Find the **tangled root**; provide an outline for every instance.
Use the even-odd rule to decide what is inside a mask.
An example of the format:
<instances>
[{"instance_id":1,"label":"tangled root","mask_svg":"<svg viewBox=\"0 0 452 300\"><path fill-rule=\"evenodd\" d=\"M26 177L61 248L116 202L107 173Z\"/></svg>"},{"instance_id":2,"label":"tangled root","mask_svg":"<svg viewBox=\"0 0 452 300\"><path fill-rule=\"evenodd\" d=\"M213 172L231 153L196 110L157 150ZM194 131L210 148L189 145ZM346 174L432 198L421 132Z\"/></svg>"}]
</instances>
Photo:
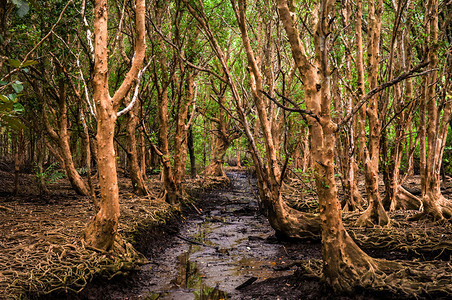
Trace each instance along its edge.
<instances>
[{"instance_id":1,"label":"tangled root","mask_svg":"<svg viewBox=\"0 0 452 300\"><path fill-rule=\"evenodd\" d=\"M0 210L0 284L1 298L9 299L22 298L28 295L46 295L57 291L66 292L79 292L95 277L112 278L135 270L147 260L133 248L135 238L147 228L163 223L176 213L175 208L165 202L157 200L162 184L158 181L151 181L148 188L153 193L145 197L137 197L130 191L120 187L121 216L118 232L124 239L118 238L115 242L112 250L108 252L85 246L80 240L80 235L95 211L88 198L60 195L58 189L54 199L44 201L37 197L19 197L2 202ZM199 178L190 183L189 193L198 194L219 185L219 180Z\"/></svg>"},{"instance_id":2,"label":"tangled root","mask_svg":"<svg viewBox=\"0 0 452 300\"><path fill-rule=\"evenodd\" d=\"M419 262L397 261L393 261L374 259L375 268L369 268L365 274L354 279L352 292L360 288L371 290L379 293L384 292L409 298L428 297L448 297L452 296L452 267L449 263L441 261ZM297 261L298 269L298 275L302 278L317 280L323 280L323 260L311 260Z\"/></svg>"},{"instance_id":3,"label":"tangled root","mask_svg":"<svg viewBox=\"0 0 452 300\"><path fill-rule=\"evenodd\" d=\"M394 220L391 227L386 227L364 228L351 226L354 222L356 215L350 215L344 219L349 234L360 247L366 249L384 249L388 251L399 251L411 254L420 258L436 259L439 258L450 259L452 251L452 224L447 222L439 223L419 223L408 221L409 215L415 212L400 211L390 213L391 219Z\"/></svg>"}]
</instances>

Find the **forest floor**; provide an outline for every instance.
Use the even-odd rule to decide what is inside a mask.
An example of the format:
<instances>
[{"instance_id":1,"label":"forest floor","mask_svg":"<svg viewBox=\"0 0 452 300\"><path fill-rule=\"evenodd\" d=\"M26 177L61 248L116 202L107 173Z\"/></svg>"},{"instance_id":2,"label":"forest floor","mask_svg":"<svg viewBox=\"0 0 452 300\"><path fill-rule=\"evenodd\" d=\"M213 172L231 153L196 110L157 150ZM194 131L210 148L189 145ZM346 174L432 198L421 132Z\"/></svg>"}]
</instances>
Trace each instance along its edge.
<instances>
[{"instance_id":1,"label":"forest floor","mask_svg":"<svg viewBox=\"0 0 452 300\"><path fill-rule=\"evenodd\" d=\"M0 290L6 290L0 297L7 298L20 295L37 299L288 299L400 299L414 297L392 291L364 289L355 291L352 295L335 296L317 277L305 272L299 260L318 262L321 257L320 240L282 241L277 239L258 207L258 203L254 196L256 186L244 171L230 170L228 174L233 184L226 186L220 180L200 178L187 184L192 195L197 195L199 200L184 207L181 214L163 202L155 201L161 188L156 178L150 181L152 196L145 198L136 197L131 193L128 179L121 178L121 234L146 256L148 262L139 268L110 268L112 258L83 248L79 241L80 233L94 212L88 198L76 196L64 180L51 187L51 194L45 197L37 197L32 177L22 177L22 189L19 196L12 196L10 190L0 190ZM396 211L390 215L395 222L390 228L362 229L348 226L353 237L371 256L385 259L423 262L433 260L441 268L451 268L452 232L450 224L436 224L425 222L409 222L405 220L413 211ZM302 203L296 203L299 197L289 190L286 197L293 205L316 212L315 198L305 197ZM451 299L452 293L445 292L429 293L421 291L417 298ZM0 187L12 187L12 175L0 172ZM346 214L346 223L352 224L358 214ZM413 190L419 185L415 177L407 183ZM445 194L451 190L446 187Z\"/></svg>"},{"instance_id":2,"label":"forest floor","mask_svg":"<svg viewBox=\"0 0 452 300\"><path fill-rule=\"evenodd\" d=\"M10 172L0 171L0 299L9 299L40 296L48 294L78 292L84 288L93 278L112 278L139 269L139 265L146 262L146 258L114 257L106 253L99 253L84 246L80 238L85 226L95 214L95 208L88 197L81 197L74 192L67 179L62 179L48 185L49 194L39 196L34 174L20 174L20 187L18 195L12 195L14 175ZM180 207L173 207L158 198L161 191L161 185L157 175L153 175L148 182L150 196L138 197L132 193L130 179L121 176L119 180L121 214L119 232L130 244L138 244L136 239L173 219L180 215ZM195 197L210 189L216 188L227 183L217 178L205 178L201 177L187 182L187 192Z\"/></svg>"}]
</instances>

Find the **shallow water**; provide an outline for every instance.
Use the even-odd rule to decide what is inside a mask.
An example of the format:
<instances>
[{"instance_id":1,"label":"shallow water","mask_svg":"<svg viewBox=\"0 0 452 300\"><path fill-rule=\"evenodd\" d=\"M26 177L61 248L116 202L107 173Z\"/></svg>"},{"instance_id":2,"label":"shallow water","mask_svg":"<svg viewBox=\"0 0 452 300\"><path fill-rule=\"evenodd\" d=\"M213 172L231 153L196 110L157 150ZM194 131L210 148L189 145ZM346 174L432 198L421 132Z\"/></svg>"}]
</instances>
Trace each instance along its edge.
<instances>
[{"instance_id":1,"label":"shallow water","mask_svg":"<svg viewBox=\"0 0 452 300\"><path fill-rule=\"evenodd\" d=\"M268 237L273 235L273 231L265 218L259 213L257 201L251 191L250 183L246 175L242 173L230 173L231 185L228 190L212 192L207 196L220 204L216 207L200 216L187 221L178 235L178 242L154 259L152 263L144 266L147 275L143 280L143 286L139 288L137 293L129 298L138 299L240 299L240 291L235 289L247 281L259 282L268 278L291 274L292 271L276 271L272 268L283 263L279 258L283 256L284 246L266 241Z\"/></svg>"}]
</instances>

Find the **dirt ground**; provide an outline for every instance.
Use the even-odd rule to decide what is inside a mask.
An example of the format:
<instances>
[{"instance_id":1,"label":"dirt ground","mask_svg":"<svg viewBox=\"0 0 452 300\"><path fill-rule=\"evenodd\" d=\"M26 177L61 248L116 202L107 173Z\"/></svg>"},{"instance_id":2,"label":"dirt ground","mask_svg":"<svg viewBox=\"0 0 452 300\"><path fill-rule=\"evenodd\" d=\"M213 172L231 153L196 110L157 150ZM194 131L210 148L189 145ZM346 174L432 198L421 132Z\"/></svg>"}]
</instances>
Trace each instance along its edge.
<instances>
[{"instance_id":1,"label":"dirt ground","mask_svg":"<svg viewBox=\"0 0 452 300\"><path fill-rule=\"evenodd\" d=\"M66 178L49 185L49 195L39 196L33 175L21 174L19 195L13 195L13 175L0 170L0 292L0 299L20 298L60 292L79 292L94 278L111 278L125 274L137 269L147 260L141 255L133 257L115 257L105 253L99 253L80 244L80 236L85 226L95 214L94 206L87 197L78 196L71 188ZM119 232L129 244L146 244L135 240L143 237L142 233L155 230L158 226L163 225L180 214L180 207L172 207L166 203L158 200L161 185L156 175L149 180L148 186L151 193L148 197L136 197L132 192L129 179L121 177L119 181L121 214ZM225 183L214 178L198 178L187 183L189 193L196 195ZM146 249L141 249L143 253L147 253Z\"/></svg>"},{"instance_id":2,"label":"dirt ground","mask_svg":"<svg viewBox=\"0 0 452 300\"><path fill-rule=\"evenodd\" d=\"M110 257L85 248L80 243L80 234L85 225L94 214L94 209L88 198L77 196L71 189L67 181L62 180L52 185L50 194L44 197L38 196L32 176L22 176L21 183L23 188L18 196L11 195L12 175L0 171L0 290L4 291L0 298L26 297L37 299L162 299L166 295L143 293L150 286L142 283L156 277L155 273L143 271L146 266L156 269L156 265L161 265L167 256L175 256L169 249L185 249L180 252L182 259L187 247L193 247L192 238L185 241L180 239L187 236L187 224L206 221L228 224L234 224L245 218L257 218L258 223L265 223L255 204L232 208L228 215L218 212L219 207L225 206L225 195L230 189L220 180L200 178L187 184L192 195L200 196L199 201L185 206L181 213L163 202L155 201L161 189L157 177L150 180L151 196L144 198L134 197L127 178L120 179L121 203L121 234L151 262L138 269L137 263ZM386 291L358 290L351 295L335 295L318 279L307 274L297 262L301 260L319 260L321 256L321 241L280 241L265 227L262 232L244 233L247 239L238 238L235 249L259 247L266 249L276 249L272 256L264 257L269 263L261 268L272 273L267 279L249 271L245 277L237 277L236 287L245 282L243 287L225 297L219 290L211 289L209 297L196 299L293 299L404 299L403 295ZM452 248L452 232L450 224L434 224L426 222L407 222L405 218L415 212L409 211L398 211L391 214L391 218L396 221L390 229L380 228L369 229L349 228L360 246L372 256L391 260L424 261L435 259L438 265L450 266L450 259ZM439 293L435 294L419 294L418 298L433 299L450 299L450 294ZM227 247L214 250L216 256L228 258L235 254ZM345 222L351 225L358 215L348 214ZM202 262L203 256L198 253L195 257L196 263ZM414 178L409 184L415 188L417 183ZM197 275L202 282L207 281L203 275ZM205 244L212 239L208 238L199 242ZM268 254L257 251L256 255L264 256ZM186 259L182 265L192 266ZM419 240L412 244L413 235ZM187 286L182 292L191 291ZM193 263L192 271L198 269ZM308 206L315 211L315 205ZM446 186L446 195L450 189Z\"/></svg>"}]
</instances>

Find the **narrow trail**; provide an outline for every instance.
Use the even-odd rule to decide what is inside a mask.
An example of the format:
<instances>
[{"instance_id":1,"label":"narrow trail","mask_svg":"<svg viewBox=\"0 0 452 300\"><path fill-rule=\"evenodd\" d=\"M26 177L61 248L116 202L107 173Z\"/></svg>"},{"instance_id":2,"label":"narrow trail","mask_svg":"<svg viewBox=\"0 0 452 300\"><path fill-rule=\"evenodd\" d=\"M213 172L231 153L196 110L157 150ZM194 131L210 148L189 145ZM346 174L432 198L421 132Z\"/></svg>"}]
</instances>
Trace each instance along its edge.
<instances>
[{"instance_id":1,"label":"narrow trail","mask_svg":"<svg viewBox=\"0 0 452 300\"><path fill-rule=\"evenodd\" d=\"M204 200L214 204L210 208L206 208L202 215L195 215L186 221L170 247L152 259L151 263L144 266L139 275L140 279L132 286L128 286L126 291L122 291L117 299L241 299L239 286L253 284L269 278L293 274L291 270L275 271L275 265L280 265L287 253L283 245L276 243L273 237L274 232L265 218L258 210L258 204L252 192L247 175L241 172L232 172L227 174L231 180L231 185L226 189L213 191L203 196ZM116 295L110 295L113 299Z\"/></svg>"}]
</instances>

